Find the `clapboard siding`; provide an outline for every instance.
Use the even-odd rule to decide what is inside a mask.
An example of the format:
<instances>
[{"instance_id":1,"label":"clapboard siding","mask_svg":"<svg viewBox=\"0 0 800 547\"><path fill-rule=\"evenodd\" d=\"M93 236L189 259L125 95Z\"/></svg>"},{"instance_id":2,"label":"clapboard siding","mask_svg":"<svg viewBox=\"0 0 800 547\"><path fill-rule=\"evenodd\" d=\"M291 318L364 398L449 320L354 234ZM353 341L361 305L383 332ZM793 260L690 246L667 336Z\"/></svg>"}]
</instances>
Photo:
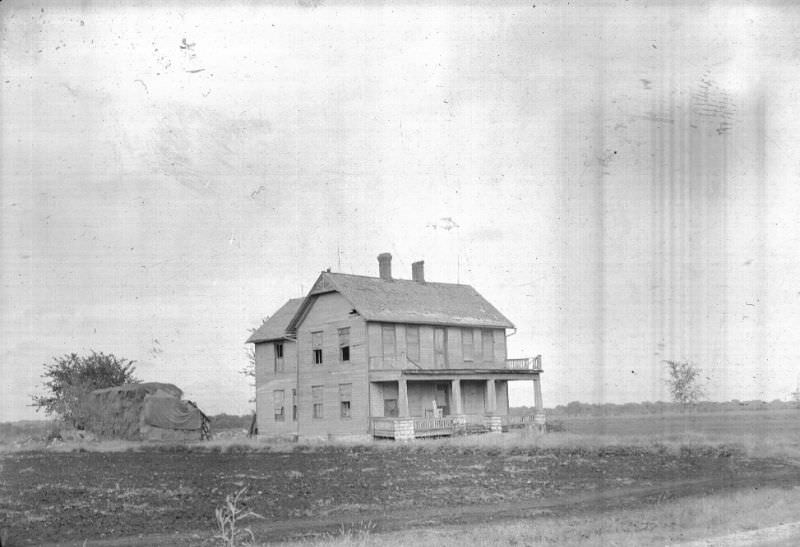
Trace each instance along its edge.
<instances>
[{"instance_id":1,"label":"clapboard siding","mask_svg":"<svg viewBox=\"0 0 800 547\"><path fill-rule=\"evenodd\" d=\"M291 419L291 389L296 388L296 368L297 352L294 342L284 340L284 372L275 372L275 342L255 343L256 403L257 424L259 435L265 437L291 435L296 433L296 424ZM285 389L285 417L283 422L275 422L274 416L273 391L277 389Z\"/></svg>"},{"instance_id":2,"label":"clapboard siding","mask_svg":"<svg viewBox=\"0 0 800 547\"><path fill-rule=\"evenodd\" d=\"M330 435L363 435L368 432L369 398L367 375L367 331L365 322L358 314L351 314L352 307L339 293L327 293L316 296L297 331L299 370L299 433L301 437L320 437ZM350 327L350 361L340 362L338 329ZM351 384L350 418L341 418L339 384ZM323 386L323 419L313 419L312 386ZM311 332L323 332L323 364L314 364Z\"/></svg>"}]
</instances>

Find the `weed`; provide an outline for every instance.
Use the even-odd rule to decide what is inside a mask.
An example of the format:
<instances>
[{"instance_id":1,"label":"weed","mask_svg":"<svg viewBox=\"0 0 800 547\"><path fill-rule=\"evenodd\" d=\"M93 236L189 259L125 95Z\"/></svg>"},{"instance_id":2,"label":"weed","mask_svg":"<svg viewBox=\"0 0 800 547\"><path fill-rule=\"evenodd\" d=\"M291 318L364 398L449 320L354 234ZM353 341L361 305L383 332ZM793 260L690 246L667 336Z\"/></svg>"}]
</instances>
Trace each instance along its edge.
<instances>
[{"instance_id":1,"label":"weed","mask_svg":"<svg viewBox=\"0 0 800 547\"><path fill-rule=\"evenodd\" d=\"M255 538L253 533L250 528L240 527L240 522L248 518L264 518L264 517L248 509L245 504L243 497L248 487L244 487L234 495L228 494L226 496L224 505L215 509L215 516L219 531L213 538L218 539L227 547L234 547L238 545L251 545L255 543Z\"/></svg>"}]
</instances>

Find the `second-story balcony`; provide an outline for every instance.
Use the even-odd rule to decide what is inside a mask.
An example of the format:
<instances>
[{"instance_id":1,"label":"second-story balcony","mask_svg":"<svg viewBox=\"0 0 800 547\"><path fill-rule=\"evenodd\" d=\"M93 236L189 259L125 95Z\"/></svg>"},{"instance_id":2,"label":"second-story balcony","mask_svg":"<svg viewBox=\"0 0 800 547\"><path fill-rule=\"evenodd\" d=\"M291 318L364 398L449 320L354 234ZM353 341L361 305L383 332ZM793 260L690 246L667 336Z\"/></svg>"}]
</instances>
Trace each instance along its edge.
<instances>
[{"instance_id":1,"label":"second-story balcony","mask_svg":"<svg viewBox=\"0 0 800 547\"><path fill-rule=\"evenodd\" d=\"M529 370L538 372L542 372L542 362L541 355L537 355L536 357L528 358L507 359L505 362L505 368L511 370Z\"/></svg>"}]
</instances>

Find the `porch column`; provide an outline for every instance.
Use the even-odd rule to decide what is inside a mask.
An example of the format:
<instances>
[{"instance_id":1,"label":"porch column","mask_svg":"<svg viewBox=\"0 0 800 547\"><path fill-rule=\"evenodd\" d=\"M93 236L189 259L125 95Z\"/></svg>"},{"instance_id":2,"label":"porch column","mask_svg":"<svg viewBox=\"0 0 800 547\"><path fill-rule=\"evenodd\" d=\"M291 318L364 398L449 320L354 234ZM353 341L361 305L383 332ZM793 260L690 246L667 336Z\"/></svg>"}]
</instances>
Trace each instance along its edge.
<instances>
[{"instance_id":1,"label":"porch column","mask_svg":"<svg viewBox=\"0 0 800 547\"><path fill-rule=\"evenodd\" d=\"M485 410L487 414L493 414L496 410L496 398L495 379L487 379L486 382L486 408Z\"/></svg>"},{"instance_id":2,"label":"porch column","mask_svg":"<svg viewBox=\"0 0 800 547\"><path fill-rule=\"evenodd\" d=\"M408 395L407 388L407 380L401 377L398 381L398 417L408 417L409 415Z\"/></svg>"},{"instance_id":3,"label":"porch column","mask_svg":"<svg viewBox=\"0 0 800 547\"><path fill-rule=\"evenodd\" d=\"M540 374L535 374L533 378L534 397L535 407L534 423L542 430L544 430L545 422L545 416L543 408L543 400L541 390Z\"/></svg>"},{"instance_id":4,"label":"porch column","mask_svg":"<svg viewBox=\"0 0 800 547\"><path fill-rule=\"evenodd\" d=\"M451 414L458 415L462 414L462 402L460 384L460 380L455 379L451 381L451 387L452 409Z\"/></svg>"}]
</instances>

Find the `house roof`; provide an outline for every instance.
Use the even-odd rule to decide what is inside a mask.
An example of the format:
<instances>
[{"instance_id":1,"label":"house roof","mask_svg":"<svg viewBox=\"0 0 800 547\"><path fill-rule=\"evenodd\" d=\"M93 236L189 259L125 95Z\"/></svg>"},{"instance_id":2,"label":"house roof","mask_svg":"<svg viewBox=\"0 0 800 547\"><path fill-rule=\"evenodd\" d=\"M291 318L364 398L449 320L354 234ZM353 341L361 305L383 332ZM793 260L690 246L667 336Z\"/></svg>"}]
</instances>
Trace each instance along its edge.
<instances>
[{"instance_id":1,"label":"house roof","mask_svg":"<svg viewBox=\"0 0 800 547\"><path fill-rule=\"evenodd\" d=\"M286 335L287 327L305 298L296 298L288 301L279 309L249 337L246 343L255 343L281 339Z\"/></svg>"},{"instance_id":2,"label":"house roof","mask_svg":"<svg viewBox=\"0 0 800 547\"><path fill-rule=\"evenodd\" d=\"M514 328L513 324L472 287L468 285L414 281L397 279L387 280L380 278L337 273L322 272L307 298L297 310L287 328L290 332L296 329L317 294L336 291L340 293L362 317L369 321L499 328Z\"/></svg>"}]
</instances>

